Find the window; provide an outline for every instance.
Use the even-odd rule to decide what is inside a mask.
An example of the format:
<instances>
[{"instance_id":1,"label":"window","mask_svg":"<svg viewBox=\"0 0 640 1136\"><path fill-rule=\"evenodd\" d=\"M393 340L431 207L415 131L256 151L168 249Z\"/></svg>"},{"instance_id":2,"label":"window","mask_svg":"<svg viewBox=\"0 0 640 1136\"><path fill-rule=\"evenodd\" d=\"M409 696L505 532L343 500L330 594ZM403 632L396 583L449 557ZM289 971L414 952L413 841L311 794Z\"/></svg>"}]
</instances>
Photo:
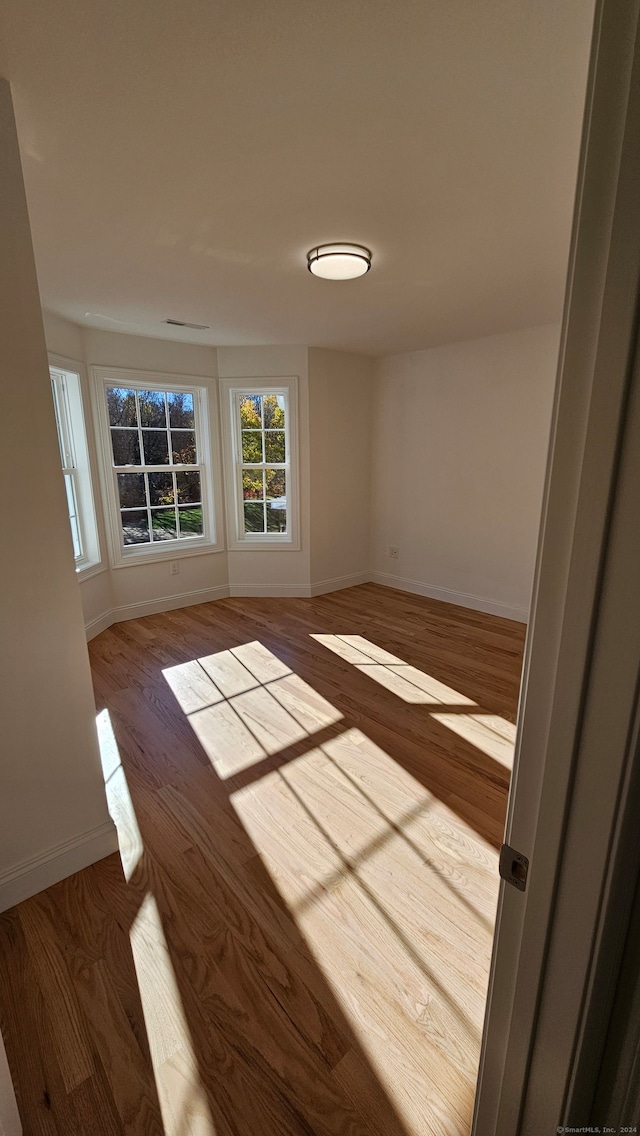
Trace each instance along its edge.
<instances>
[{"instance_id":1,"label":"window","mask_svg":"<svg viewBox=\"0 0 640 1136\"><path fill-rule=\"evenodd\" d=\"M100 557L89 462L89 458L83 412L80 373L61 366L50 366L50 374L61 461L65 487L76 570L81 573L99 564Z\"/></svg>"},{"instance_id":2,"label":"window","mask_svg":"<svg viewBox=\"0 0 640 1136\"><path fill-rule=\"evenodd\" d=\"M226 439L227 479L232 488L233 502L229 510L232 521L230 540L232 547L276 548L286 546L297 547L296 383L294 379L261 381L249 380L241 384L222 381L223 397L228 400L229 435Z\"/></svg>"},{"instance_id":3,"label":"window","mask_svg":"<svg viewBox=\"0 0 640 1136\"><path fill-rule=\"evenodd\" d=\"M130 562L132 556L171 555L207 545L209 550L214 538L208 433L205 428L207 417L207 388L183 384L170 376L147 378L131 372L107 373L96 367L99 376L98 393L100 405L107 488L110 503L114 563Z\"/></svg>"}]
</instances>

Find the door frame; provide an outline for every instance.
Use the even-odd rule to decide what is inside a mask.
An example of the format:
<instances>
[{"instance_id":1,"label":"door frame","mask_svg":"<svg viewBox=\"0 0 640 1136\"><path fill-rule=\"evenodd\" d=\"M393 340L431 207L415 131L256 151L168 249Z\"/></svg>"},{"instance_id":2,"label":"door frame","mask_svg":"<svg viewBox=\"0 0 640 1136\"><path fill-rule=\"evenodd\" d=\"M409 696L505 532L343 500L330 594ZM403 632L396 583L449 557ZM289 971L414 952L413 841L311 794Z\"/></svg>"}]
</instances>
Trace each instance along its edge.
<instances>
[{"instance_id":1,"label":"door frame","mask_svg":"<svg viewBox=\"0 0 640 1136\"><path fill-rule=\"evenodd\" d=\"M632 512L624 525L619 518L628 505L631 451L640 444L635 411L639 380L633 366L636 351L638 286L640 279L640 55L638 51L639 0L597 0L556 388L530 626L526 645L515 761L504 841L528 857L531 866L525 893L501 883L472 1136L514 1136L552 1132L585 1109L608 1014L607 999L597 978L621 946L603 931L615 896L615 848L621 838L630 764L629 735L635 710L640 595L634 595L626 575L637 554ZM625 610L615 609L624 585Z\"/></svg>"}]
</instances>

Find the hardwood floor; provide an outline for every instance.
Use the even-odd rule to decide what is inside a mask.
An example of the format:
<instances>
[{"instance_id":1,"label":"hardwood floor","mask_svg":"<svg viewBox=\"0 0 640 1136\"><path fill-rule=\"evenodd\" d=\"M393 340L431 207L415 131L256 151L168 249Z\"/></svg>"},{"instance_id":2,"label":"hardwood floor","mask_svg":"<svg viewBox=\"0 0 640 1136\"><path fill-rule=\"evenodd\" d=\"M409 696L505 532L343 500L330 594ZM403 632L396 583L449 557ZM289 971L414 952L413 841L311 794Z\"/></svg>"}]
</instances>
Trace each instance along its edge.
<instances>
[{"instance_id":1,"label":"hardwood floor","mask_svg":"<svg viewBox=\"0 0 640 1136\"><path fill-rule=\"evenodd\" d=\"M503 828L524 632L519 624L370 585L309 600L231 599L118 624L90 643L109 807L118 827L122 857L111 856L0 916L0 1017L26 1135L60 1136L129 1133L198 1136L464 1136L469 1133L497 893L497 851Z\"/></svg>"}]
</instances>

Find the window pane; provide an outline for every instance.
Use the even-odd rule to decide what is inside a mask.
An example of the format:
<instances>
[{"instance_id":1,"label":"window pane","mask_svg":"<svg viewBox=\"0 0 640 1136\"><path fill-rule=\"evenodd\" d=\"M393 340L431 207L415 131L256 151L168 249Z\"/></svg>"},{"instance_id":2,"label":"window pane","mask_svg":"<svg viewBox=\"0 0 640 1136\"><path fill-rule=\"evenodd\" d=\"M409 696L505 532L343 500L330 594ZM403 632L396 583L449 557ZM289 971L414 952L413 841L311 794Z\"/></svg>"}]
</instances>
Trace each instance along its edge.
<instances>
[{"instance_id":1,"label":"window pane","mask_svg":"<svg viewBox=\"0 0 640 1136\"><path fill-rule=\"evenodd\" d=\"M246 463L260 463L264 460L262 446L262 434L257 432L250 432L242 431L242 460Z\"/></svg>"},{"instance_id":2,"label":"window pane","mask_svg":"<svg viewBox=\"0 0 640 1136\"><path fill-rule=\"evenodd\" d=\"M284 470L265 470L266 484L266 494L267 498L278 499L282 498L283 502L283 508L286 503L285 497L286 493L286 474Z\"/></svg>"},{"instance_id":3,"label":"window pane","mask_svg":"<svg viewBox=\"0 0 640 1136\"><path fill-rule=\"evenodd\" d=\"M178 502L182 503L191 502L199 503L201 500L200 472L193 472L183 473L181 472L176 474Z\"/></svg>"},{"instance_id":4,"label":"window pane","mask_svg":"<svg viewBox=\"0 0 640 1136\"><path fill-rule=\"evenodd\" d=\"M149 465L169 464L168 442L166 430L153 429L142 431L144 454L144 464Z\"/></svg>"},{"instance_id":5,"label":"window pane","mask_svg":"<svg viewBox=\"0 0 640 1136\"><path fill-rule=\"evenodd\" d=\"M137 425L137 421L135 397L135 391L127 388L107 387L106 391L110 425L131 426Z\"/></svg>"},{"instance_id":6,"label":"window pane","mask_svg":"<svg viewBox=\"0 0 640 1136\"><path fill-rule=\"evenodd\" d=\"M121 518L124 546L144 543L148 543L150 539L148 524L148 515L146 510L128 512L121 512Z\"/></svg>"},{"instance_id":7,"label":"window pane","mask_svg":"<svg viewBox=\"0 0 640 1136\"><path fill-rule=\"evenodd\" d=\"M244 470L242 475L243 491L243 497L245 500L258 499L263 499L264 495L263 475L262 471L252 471Z\"/></svg>"},{"instance_id":8,"label":"window pane","mask_svg":"<svg viewBox=\"0 0 640 1136\"><path fill-rule=\"evenodd\" d=\"M168 406L169 408L169 420L171 427L177 428L194 429L195 425L194 414L194 403L192 394L183 392L167 393Z\"/></svg>"},{"instance_id":9,"label":"window pane","mask_svg":"<svg viewBox=\"0 0 640 1136\"><path fill-rule=\"evenodd\" d=\"M244 511L245 531L249 533L260 533L265 531L264 516L264 507L262 503L253 501L254 502L245 502L244 507Z\"/></svg>"},{"instance_id":10,"label":"window pane","mask_svg":"<svg viewBox=\"0 0 640 1136\"><path fill-rule=\"evenodd\" d=\"M73 473L65 473L64 477L67 499L67 503L71 527L74 556L76 559L82 556L82 549L77 512L77 506Z\"/></svg>"},{"instance_id":11,"label":"window pane","mask_svg":"<svg viewBox=\"0 0 640 1136\"><path fill-rule=\"evenodd\" d=\"M117 474L120 507L123 509L146 505L145 489L144 482L144 475L132 473L134 474Z\"/></svg>"},{"instance_id":12,"label":"window pane","mask_svg":"<svg viewBox=\"0 0 640 1136\"><path fill-rule=\"evenodd\" d=\"M138 395L140 414L140 425L144 427L166 427L166 421L165 398L164 392L158 391L139 391Z\"/></svg>"},{"instance_id":13,"label":"window pane","mask_svg":"<svg viewBox=\"0 0 640 1136\"><path fill-rule=\"evenodd\" d=\"M261 412L261 397L254 395L242 395L240 398L240 411L241 427L244 429L260 429L262 425Z\"/></svg>"},{"instance_id":14,"label":"window pane","mask_svg":"<svg viewBox=\"0 0 640 1136\"><path fill-rule=\"evenodd\" d=\"M151 505L166 505L173 504L174 500L174 494L173 477L172 472L164 472L148 473L149 489L149 501Z\"/></svg>"},{"instance_id":15,"label":"window pane","mask_svg":"<svg viewBox=\"0 0 640 1136\"><path fill-rule=\"evenodd\" d=\"M58 438L61 462L61 465L64 467L66 463L65 458L64 445L62 433L62 409L60 403L61 401L57 383L52 378L52 390Z\"/></svg>"},{"instance_id":16,"label":"window pane","mask_svg":"<svg viewBox=\"0 0 640 1136\"><path fill-rule=\"evenodd\" d=\"M175 511L173 507L165 509L154 509L151 511L153 535L154 541L168 540L177 539L177 531Z\"/></svg>"},{"instance_id":17,"label":"window pane","mask_svg":"<svg viewBox=\"0 0 640 1136\"><path fill-rule=\"evenodd\" d=\"M111 429L111 436L114 464L116 466L141 465L140 457L139 438L137 430L116 429Z\"/></svg>"},{"instance_id":18,"label":"window pane","mask_svg":"<svg viewBox=\"0 0 640 1136\"><path fill-rule=\"evenodd\" d=\"M180 538L194 537L203 535L203 519L202 506L196 507L182 507L178 509L180 530Z\"/></svg>"},{"instance_id":19,"label":"window pane","mask_svg":"<svg viewBox=\"0 0 640 1136\"><path fill-rule=\"evenodd\" d=\"M194 431L180 431L172 430L171 435L173 462L176 464L196 464L197 460L195 437Z\"/></svg>"},{"instance_id":20,"label":"window pane","mask_svg":"<svg viewBox=\"0 0 640 1136\"><path fill-rule=\"evenodd\" d=\"M265 461L269 462L284 463L286 459L285 452L285 436L284 432L265 432Z\"/></svg>"},{"instance_id":21,"label":"window pane","mask_svg":"<svg viewBox=\"0 0 640 1136\"><path fill-rule=\"evenodd\" d=\"M76 516L77 512L73 479L73 473L65 473L64 478L67 500L67 506L70 517Z\"/></svg>"},{"instance_id":22,"label":"window pane","mask_svg":"<svg viewBox=\"0 0 640 1136\"><path fill-rule=\"evenodd\" d=\"M285 429L285 421L284 396L271 394L263 397L264 428Z\"/></svg>"},{"instance_id":23,"label":"window pane","mask_svg":"<svg viewBox=\"0 0 640 1136\"><path fill-rule=\"evenodd\" d=\"M267 502L267 532L286 532L286 508L278 507L283 499Z\"/></svg>"},{"instance_id":24,"label":"window pane","mask_svg":"<svg viewBox=\"0 0 640 1136\"><path fill-rule=\"evenodd\" d=\"M82 550L79 529L77 516L70 516L71 529L74 555L74 559L79 559L82 555Z\"/></svg>"}]
</instances>

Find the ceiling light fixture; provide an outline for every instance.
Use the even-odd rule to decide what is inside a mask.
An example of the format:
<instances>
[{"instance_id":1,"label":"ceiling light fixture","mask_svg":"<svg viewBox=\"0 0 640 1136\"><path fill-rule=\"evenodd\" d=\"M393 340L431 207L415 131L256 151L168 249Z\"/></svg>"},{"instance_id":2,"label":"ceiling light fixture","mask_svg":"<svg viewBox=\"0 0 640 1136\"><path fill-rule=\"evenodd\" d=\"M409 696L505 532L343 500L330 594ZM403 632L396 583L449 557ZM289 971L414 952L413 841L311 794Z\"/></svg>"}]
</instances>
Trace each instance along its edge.
<instances>
[{"instance_id":1,"label":"ceiling light fixture","mask_svg":"<svg viewBox=\"0 0 640 1136\"><path fill-rule=\"evenodd\" d=\"M332 243L317 246L309 251L307 255L308 270L313 274L326 279L341 280L356 278L367 273L371 266L372 253L367 247L349 243Z\"/></svg>"}]
</instances>

